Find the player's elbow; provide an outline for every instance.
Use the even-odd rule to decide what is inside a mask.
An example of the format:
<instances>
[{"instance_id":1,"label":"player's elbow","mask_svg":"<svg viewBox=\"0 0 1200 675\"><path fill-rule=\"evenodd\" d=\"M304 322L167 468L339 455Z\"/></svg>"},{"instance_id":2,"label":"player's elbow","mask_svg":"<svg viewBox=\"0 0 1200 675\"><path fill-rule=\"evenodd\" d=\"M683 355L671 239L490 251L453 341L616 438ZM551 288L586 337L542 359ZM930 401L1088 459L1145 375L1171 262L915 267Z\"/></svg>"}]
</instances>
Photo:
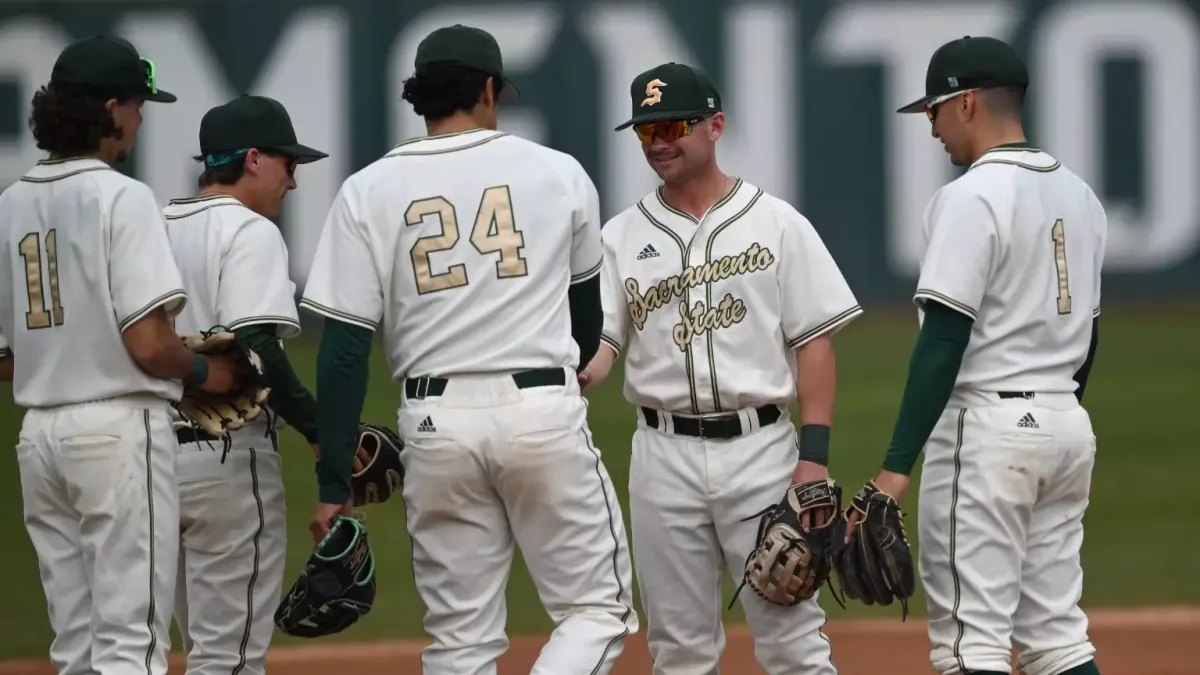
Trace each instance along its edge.
<instances>
[{"instance_id":1,"label":"player's elbow","mask_svg":"<svg viewBox=\"0 0 1200 675\"><path fill-rule=\"evenodd\" d=\"M183 346L164 310L160 306L128 327L122 335L124 346L131 357L141 368L152 376L167 379L178 379L186 375L191 365L189 352Z\"/></svg>"}]
</instances>

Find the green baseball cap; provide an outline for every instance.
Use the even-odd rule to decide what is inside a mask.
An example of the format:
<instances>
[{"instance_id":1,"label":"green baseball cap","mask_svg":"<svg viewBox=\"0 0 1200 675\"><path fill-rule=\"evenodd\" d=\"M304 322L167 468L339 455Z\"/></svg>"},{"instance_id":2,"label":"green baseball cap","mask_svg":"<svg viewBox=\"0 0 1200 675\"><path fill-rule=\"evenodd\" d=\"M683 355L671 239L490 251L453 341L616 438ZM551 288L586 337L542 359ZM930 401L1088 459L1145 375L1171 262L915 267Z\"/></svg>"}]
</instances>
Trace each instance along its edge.
<instances>
[{"instance_id":1,"label":"green baseball cap","mask_svg":"<svg viewBox=\"0 0 1200 675\"><path fill-rule=\"evenodd\" d=\"M490 33L478 28L456 24L437 29L428 35L418 44L414 67L419 70L428 65L439 64L457 65L493 76L502 83L498 100L505 103L517 100L520 92L504 75L502 55L498 43Z\"/></svg>"},{"instance_id":2,"label":"green baseball cap","mask_svg":"<svg viewBox=\"0 0 1200 675\"><path fill-rule=\"evenodd\" d=\"M683 64L672 62L654 67L636 76L630 87L632 118L614 129L619 131L636 124L671 120L688 119L709 115L722 110L721 96L712 82L702 71Z\"/></svg>"},{"instance_id":3,"label":"green baseball cap","mask_svg":"<svg viewBox=\"0 0 1200 675\"><path fill-rule=\"evenodd\" d=\"M137 97L145 101L168 103L178 101L176 96L157 87L155 68L153 62L141 56L131 43L121 38L105 36L94 36L77 41L66 47L60 54L53 67L49 85L56 90L79 90L96 95L116 98Z\"/></svg>"},{"instance_id":4,"label":"green baseball cap","mask_svg":"<svg viewBox=\"0 0 1200 675\"><path fill-rule=\"evenodd\" d=\"M937 99L966 90L1010 86L1027 86L1029 82L1028 71L1022 58L1010 45L996 38L966 36L947 43L938 48L931 57L927 70L925 96L897 110L898 113L919 113Z\"/></svg>"},{"instance_id":5,"label":"green baseball cap","mask_svg":"<svg viewBox=\"0 0 1200 675\"><path fill-rule=\"evenodd\" d=\"M251 149L270 150L295 158L298 163L307 163L328 157L326 153L298 143L290 116L281 103L269 97L245 95L209 110L202 118L199 133L201 157L206 167L219 166L238 159Z\"/></svg>"}]
</instances>

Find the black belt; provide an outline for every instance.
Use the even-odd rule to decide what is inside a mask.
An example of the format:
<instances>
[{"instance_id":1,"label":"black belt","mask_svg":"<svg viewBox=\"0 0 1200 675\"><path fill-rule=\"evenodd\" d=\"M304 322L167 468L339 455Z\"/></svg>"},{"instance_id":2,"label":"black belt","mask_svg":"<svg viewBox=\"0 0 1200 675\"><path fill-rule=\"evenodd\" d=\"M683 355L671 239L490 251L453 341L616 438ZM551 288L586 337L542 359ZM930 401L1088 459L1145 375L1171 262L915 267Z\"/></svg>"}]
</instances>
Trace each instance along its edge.
<instances>
[{"instance_id":1,"label":"black belt","mask_svg":"<svg viewBox=\"0 0 1200 675\"><path fill-rule=\"evenodd\" d=\"M674 434L711 439L728 439L738 437L745 434L739 413L725 413L702 417L686 417L671 414ZM772 424L779 420L783 415L778 405L766 405L755 409L760 427ZM641 407L648 426L655 429L660 428L659 411L646 407Z\"/></svg>"},{"instance_id":2,"label":"black belt","mask_svg":"<svg viewBox=\"0 0 1200 675\"><path fill-rule=\"evenodd\" d=\"M209 442L224 442L224 438L209 433L201 429L191 428L181 428L176 431L177 442L181 445L192 443ZM278 434L277 430L272 429L267 436L271 442L273 450L278 451Z\"/></svg>"},{"instance_id":3,"label":"black belt","mask_svg":"<svg viewBox=\"0 0 1200 675\"><path fill-rule=\"evenodd\" d=\"M1000 391L1002 392L997 392L1000 399L1033 399L1035 396L1035 392Z\"/></svg>"},{"instance_id":4,"label":"black belt","mask_svg":"<svg viewBox=\"0 0 1200 675\"><path fill-rule=\"evenodd\" d=\"M176 431L177 442L181 445L190 443L207 442L217 442L223 439L200 429L185 428L181 428Z\"/></svg>"},{"instance_id":5,"label":"black belt","mask_svg":"<svg viewBox=\"0 0 1200 675\"><path fill-rule=\"evenodd\" d=\"M567 383L565 369L559 368L548 368L522 371L511 374L518 389L547 386L563 386ZM408 378L405 383L405 394L410 399L423 399L427 397L441 396L444 392L449 380L441 377L422 376L417 378Z\"/></svg>"}]
</instances>

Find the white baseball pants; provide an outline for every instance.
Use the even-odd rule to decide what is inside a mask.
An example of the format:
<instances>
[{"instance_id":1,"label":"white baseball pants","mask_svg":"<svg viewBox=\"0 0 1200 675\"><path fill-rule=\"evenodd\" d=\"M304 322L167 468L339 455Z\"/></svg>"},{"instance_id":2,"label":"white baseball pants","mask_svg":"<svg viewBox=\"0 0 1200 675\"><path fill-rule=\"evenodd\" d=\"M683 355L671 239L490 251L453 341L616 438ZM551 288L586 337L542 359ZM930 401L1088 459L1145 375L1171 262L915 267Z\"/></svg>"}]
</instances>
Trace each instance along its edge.
<instances>
[{"instance_id":1,"label":"white baseball pants","mask_svg":"<svg viewBox=\"0 0 1200 675\"><path fill-rule=\"evenodd\" d=\"M671 435L647 426L639 412L639 425L632 442L633 451L629 486L634 566L646 616L647 634L655 675L716 675L725 644L722 614L729 601L721 595L720 573L727 568L736 585L741 583L747 557L754 548L759 520L741 521L783 498L798 461L795 427L785 418L759 429L753 411L742 411L743 424L752 418L752 432L731 440L713 440ZM814 598L792 607L779 607L763 600L747 587L738 595L755 642L756 659L769 675L834 675L830 644L821 631L827 617Z\"/></svg>"},{"instance_id":2,"label":"white baseball pants","mask_svg":"<svg viewBox=\"0 0 1200 675\"><path fill-rule=\"evenodd\" d=\"M187 659L186 675L263 675L266 655L274 630L273 615L279 603L287 551L286 516L281 460L271 438L236 438L223 464L221 444L184 443L178 459L179 527L180 548L175 613Z\"/></svg>"},{"instance_id":3,"label":"white baseball pants","mask_svg":"<svg viewBox=\"0 0 1200 675\"><path fill-rule=\"evenodd\" d=\"M630 560L621 510L599 450L593 445L586 419L586 407L573 372L567 372L565 385L519 389L510 375L462 376L451 378L442 395L406 400L398 415L398 431L406 446L402 456L406 472L403 489L417 588L427 608L424 627L434 642L421 654L424 675L495 675L497 658L507 650L505 592L515 545L520 547L542 601L556 627L533 668L532 675L602 675L608 672L639 624L633 606Z\"/></svg>"},{"instance_id":4,"label":"white baseball pants","mask_svg":"<svg viewBox=\"0 0 1200 675\"><path fill-rule=\"evenodd\" d=\"M178 507L175 478L176 441L165 400L150 396L131 396L81 404L26 411L17 448L26 527L36 552L51 625L56 635L49 650L51 663L59 675L166 675L178 550Z\"/></svg>"},{"instance_id":5,"label":"white baseball pants","mask_svg":"<svg viewBox=\"0 0 1200 675\"><path fill-rule=\"evenodd\" d=\"M932 665L944 675L981 671L1009 672L1012 644L1020 650L1018 661L1026 675L1055 675L1091 660L1095 651L1087 636L1088 620L1078 605L1084 584L1079 554L1083 539L1082 521L1088 502L1096 442L1088 413L1071 394L1036 394L1034 398L1001 399L995 392L956 393L927 443L920 487L919 514L920 573L927 596Z\"/></svg>"}]
</instances>

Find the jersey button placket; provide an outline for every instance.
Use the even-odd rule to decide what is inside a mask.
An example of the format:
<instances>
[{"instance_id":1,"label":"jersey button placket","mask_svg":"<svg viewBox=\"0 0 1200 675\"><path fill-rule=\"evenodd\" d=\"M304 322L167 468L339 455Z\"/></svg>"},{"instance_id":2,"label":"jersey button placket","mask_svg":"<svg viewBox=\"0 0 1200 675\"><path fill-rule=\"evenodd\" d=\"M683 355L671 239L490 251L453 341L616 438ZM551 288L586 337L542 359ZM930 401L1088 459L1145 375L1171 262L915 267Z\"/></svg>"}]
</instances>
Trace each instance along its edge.
<instances>
[{"instance_id":1,"label":"jersey button placket","mask_svg":"<svg viewBox=\"0 0 1200 675\"><path fill-rule=\"evenodd\" d=\"M696 388L695 392L700 414L717 412L717 401L713 400L713 396L707 333L693 333L690 344L692 352L693 366L693 380ZM708 213L696 223L696 231L688 248L686 266L699 270L706 264L705 251L708 243L703 231ZM706 291L708 286L701 284L690 289L688 307L689 316L699 302L704 311L708 311ZM707 438L701 442L708 444Z\"/></svg>"}]
</instances>

